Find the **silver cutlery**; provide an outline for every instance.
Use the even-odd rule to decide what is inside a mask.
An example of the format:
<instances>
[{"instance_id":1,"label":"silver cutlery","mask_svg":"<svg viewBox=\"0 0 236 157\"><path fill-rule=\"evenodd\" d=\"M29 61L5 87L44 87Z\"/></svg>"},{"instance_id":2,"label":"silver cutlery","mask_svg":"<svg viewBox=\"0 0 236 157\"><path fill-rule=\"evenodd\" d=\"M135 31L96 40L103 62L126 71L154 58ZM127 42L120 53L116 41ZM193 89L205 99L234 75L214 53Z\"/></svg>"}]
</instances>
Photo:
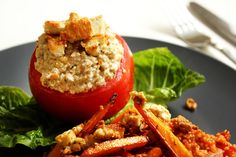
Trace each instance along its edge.
<instances>
[{"instance_id":1,"label":"silver cutlery","mask_svg":"<svg viewBox=\"0 0 236 157\"><path fill-rule=\"evenodd\" d=\"M218 16L217 16L210 11L205 8L199 4L195 2L190 2L188 8L189 6L189 9L193 14L194 15L211 29L218 34L224 38L229 42L235 46L236 46L236 36L233 32L231 26L225 21Z\"/></svg>"},{"instance_id":2,"label":"silver cutlery","mask_svg":"<svg viewBox=\"0 0 236 157\"><path fill-rule=\"evenodd\" d=\"M233 54L233 52L229 51L221 45L212 41L211 37L206 34L199 31L196 27L193 21L194 20L186 6L178 4L174 4L176 5L172 5L168 12L169 19L175 31L177 36L181 39L187 44L191 47L201 50L205 49L205 48L210 46L221 52L226 56L233 62L236 64L236 54Z\"/></svg>"}]
</instances>

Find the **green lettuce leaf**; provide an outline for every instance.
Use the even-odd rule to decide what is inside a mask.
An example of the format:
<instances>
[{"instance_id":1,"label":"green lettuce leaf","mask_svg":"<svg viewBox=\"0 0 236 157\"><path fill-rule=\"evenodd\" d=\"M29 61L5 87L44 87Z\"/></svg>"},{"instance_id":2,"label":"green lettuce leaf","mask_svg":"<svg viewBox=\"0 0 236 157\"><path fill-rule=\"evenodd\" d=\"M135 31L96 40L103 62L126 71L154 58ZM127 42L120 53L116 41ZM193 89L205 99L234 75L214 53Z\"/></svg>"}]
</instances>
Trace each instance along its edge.
<instances>
[{"instance_id":1,"label":"green lettuce leaf","mask_svg":"<svg viewBox=\"0 0 236 157\"><path fill-rule=\"evenodd\" d=\"M173 90L169 88L165 88L165 87L163 88L155 88L148 91L146 91L144 92L146 99L147 97L148 102L153 102L164 105L165 106L167 102L169 102L174 99L177 98L176 92Z\"/></svg>"},{"instance_id":2,"label":"green lettuce leaf","mask_svg":"<svg viewBox=\"0 0 236 157\"><path fill-rule=\"evenodd\" d=\"M0 87L0 100L1 108L5 108L7 110L13 110L18 107L23 106L29 102L31 98L30 97L30 96L25 93L25 92L18 88L14 87L7 87L4 86Z\"/></svg>"},{"instance_id":3,"label":"green lettuce leaf","mask_svg":"<svg viewBox=\"0 0 236 157\"><path fill-rule=\"evenodd\" d=\"M143 91L148 99L149 101L160 104L164 104L174 100L180 97L184 91L188 89L196 86L201 84L201 83L205 82L205 77L202 75L185 67L177 57L167 48L154 48L141 51L134 54L135 72L135 81L134 90L139 91Z\"/></svg>"},{"instance_id":4,"label":"green lettuce leaf","mask_svg":"<svg viewBox=\"0 0 236 157\"><path fill-rule=\"evenodd\" d=\"M0 147L13 147L17 144L22 144L33 149L39 146L45 146L53 144L55 141L54 139L56 135L62 132L62 130L65 130L66 128L64 124L54 119L48 115L37 105L36 101L25 93L25 92L18 88L14 87L0 86Z\"/></svg>"}]
</instances>

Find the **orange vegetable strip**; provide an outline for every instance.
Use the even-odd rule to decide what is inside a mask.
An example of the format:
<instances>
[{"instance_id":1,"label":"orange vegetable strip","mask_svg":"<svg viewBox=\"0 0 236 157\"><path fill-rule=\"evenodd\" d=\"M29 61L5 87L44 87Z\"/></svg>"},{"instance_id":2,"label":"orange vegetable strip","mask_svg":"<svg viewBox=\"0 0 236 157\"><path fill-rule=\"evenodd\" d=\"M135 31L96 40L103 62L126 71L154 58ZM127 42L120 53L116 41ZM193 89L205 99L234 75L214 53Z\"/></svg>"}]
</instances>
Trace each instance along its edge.
<instances>
[{"instance_id":1,"label":"orange vegetable strip","mask_svg":"<svg viewBox=\"0 0 236 157\"><path fill-rule=\"evenodd\" d=\"M61 146L60 148L59 144L56 144L48 154L47 157L60 157L61 155Z\"/></svg>"},{"instance_id":2,"label":"orange vegetable strip","mask_svg":"<svg viewBox=\"0 0 236 157\"><path fill-rule=\"evenodd\" d=\"M111 121L111 124L115 124L120 122L124 116L124 113L126 112L123 113L117 117L115 119Z\"/></svg>"},{"instance_id":3,"label":"orange vegetable strip","mask_svg":"<svg viewBox=\"0 0 236 157\"><path fill-rule=\"evenodd\" d=\"M126 109L126 110L122 113L110 122L112 123L110 124L114 124L118 123L123 119L124 115L130 112L136 112L136 109L133 107L131 108Z\"/></svg>"},{"instance_id":4,"label":"orange vegetable strip","mask_svg":"<svg viewBox=\"0 0 236 157\"><path fill-rule=\"evenodd\" d=\"M93 157L104 156L121 151L122 150L132 150L132 149L145 146L148 142L148 138L145 136L131 136L133 137L129 137L118 139L112 140L103 142L96 145L94 146L96 147L91 147L86 150L82 153L80 157Z\"/></svg>"},{"instance_id":5,"label":"orange vegetable strip","mask_svg":"<svg viewBox=\"0 0 236 157\"><path fill-rule=\"evenodd\" d=\"M135 96L133 97L134 103L134 105L138 111L142 116L144 119L144 120L155 134L162 140L161 142L165 145L167 146L171 153L174 157L192 157L192 155L186 148L180 140L172 133L170 129L162 120L157 117L151 112L149 112L143 109L143 106L146 100L139 96Z\"/></svg>"},{"instance_id":6,"label":"orange vegetable strip","mask_svg":"<svg viewBox=\"0 0 236 157\"><path fill-rule=\"evenodd\" d=\"M111 98L107 104L103 106L100 107L99 111L96 112L87 122L84 127L80 132L78 136L80 137L84 137L86 134L90 134L91 132L98 123L99 121L103 119L106 114L113 105L117 96L116 92L115 94L113 94Z\"/></svg>"}]
</instances>

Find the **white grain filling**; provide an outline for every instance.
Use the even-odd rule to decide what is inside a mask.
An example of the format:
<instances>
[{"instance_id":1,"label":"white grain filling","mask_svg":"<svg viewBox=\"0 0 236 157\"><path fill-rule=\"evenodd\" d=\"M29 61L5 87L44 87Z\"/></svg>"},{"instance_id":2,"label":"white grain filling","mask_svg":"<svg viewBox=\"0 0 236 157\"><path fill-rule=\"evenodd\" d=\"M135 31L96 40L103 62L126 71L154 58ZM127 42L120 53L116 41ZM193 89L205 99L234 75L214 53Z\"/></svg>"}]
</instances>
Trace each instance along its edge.
<instances>
[{"instance_id":1,"label":"white grain filling","mask_svg":"<svg viewBox=\"0 0 236 157\"><path fill-rule=\"evenodd\" d=\"M79 93L85 92L96 89L97 87L105 85L107 80L112 79L115 75L120 65L121 60L123 56L123 48L117 39L115 34L111 32L109 27L107 25L105 29L106 30L105 34L94 34L88 39L83 39L82 41L80 36L77 42L73 36L73 43L69 42L71 40L62 40L60 36L60 31L52 30L53 34L48 34L49 30L54 26L56 22L54 20L53 26L48 26L45 32L39 38L37 43L35 69L42 74L40 79L43 86L62 92ZM67 23L70 23L66 20L65 28ZM96 17L100 19L97 21L101 21L100 17ZM61 28L59 29L62 31L65 29ZM96 24L100 23L95 20ZM99 32L93 30L93 32ZM80 17L77 19L81 19Z\"/></svg>"}]
</instances>

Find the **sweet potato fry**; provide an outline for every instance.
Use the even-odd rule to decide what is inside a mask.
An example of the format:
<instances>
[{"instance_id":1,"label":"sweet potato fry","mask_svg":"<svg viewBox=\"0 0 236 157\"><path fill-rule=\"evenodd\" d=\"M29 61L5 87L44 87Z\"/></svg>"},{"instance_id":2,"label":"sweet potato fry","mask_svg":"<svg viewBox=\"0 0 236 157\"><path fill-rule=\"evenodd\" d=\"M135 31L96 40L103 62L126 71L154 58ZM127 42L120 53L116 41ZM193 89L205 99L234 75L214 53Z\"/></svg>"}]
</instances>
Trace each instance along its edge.
<instances>
[{"instance_id":1,"label":"sweet potato fry","mask_svg":"<svg viewBox=\"0 0 236 157\"><path fill-rule=\"evenodd\" d=\"M131 136L133 137L129 137L118 139L112 140L103 142L96 145L94 146L96 147L91 147L84 151L81 155L81 157L92 157L105 156L114 153L116 153L122 150L132 150L132 149L141 147L147 144L148 142L148 138L145 136Z\"/></svg>"},{"instance_id":2,"label":"sweet potato fry","mask_svg":"<svg viewBox=\"0 0 236 157\"><path fill-rule=\"evenodd\" d=\"M78 136L80 137L84 137L86 133L87 134L90 134L94 127L97 125L99 121L103 119L106 114L107 113L114 103L117 96L117 94L113 94L113 95L110 100L106 105L100 107L99 111L94 114L88 121L85 125L84 127L81 131Z\"/></svg>"},{"instance_id":3,"label":"sweet potato fry","mask_svg":"<svg viewBox=\"0 0 236 157\"><path fill-rule=\"evenodd\" d=\"M149 125L150 129L156 134L164 145L170 150L171 154L175 157L192 157L192 155L186 148L178 138L173 134L168 126L159 118L155 116L152 112L148 112L147 110L143 109L143 104L144 106L145 100L144 95L140 94L141 93L137 93L133 95L134 105L138 111L142 116L143 117L145 122Z\"/></svg>"}]
</instances>

